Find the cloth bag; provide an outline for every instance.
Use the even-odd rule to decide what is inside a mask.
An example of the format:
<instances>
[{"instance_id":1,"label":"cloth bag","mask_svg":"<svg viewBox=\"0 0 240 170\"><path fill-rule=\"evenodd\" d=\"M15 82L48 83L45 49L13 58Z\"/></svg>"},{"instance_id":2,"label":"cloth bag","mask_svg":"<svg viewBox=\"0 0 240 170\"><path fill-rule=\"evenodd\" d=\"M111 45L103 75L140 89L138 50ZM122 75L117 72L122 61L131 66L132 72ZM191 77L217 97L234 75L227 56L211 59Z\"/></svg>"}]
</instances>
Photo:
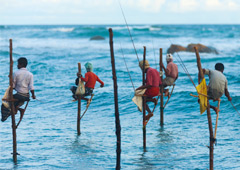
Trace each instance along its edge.
<instances>
[{"instance_id":1,"label":"cloth bag","mask_svg":"<svg viewBox=\"0 0 240 170\"><path fill-rule=\"evenodd\" d=\"M85 93L85 87L83 81L82 82L80 77L79 79L79 83L77 89L75 93L75 95L83 96Z\"/></svg>"},{"instance_id":2,"label":"cloth bag","mask_svg":"<svg viewBox=\"0 0 240 170\"><path fill-rule=\"evenodd\" d=\"M132 100L137 106L139 111L142 112L142 97L144 94L146 90L147 89L140 89L142 90L137 90L135 91L135 95L132 99Z\"/></svg>"}]
</instances>

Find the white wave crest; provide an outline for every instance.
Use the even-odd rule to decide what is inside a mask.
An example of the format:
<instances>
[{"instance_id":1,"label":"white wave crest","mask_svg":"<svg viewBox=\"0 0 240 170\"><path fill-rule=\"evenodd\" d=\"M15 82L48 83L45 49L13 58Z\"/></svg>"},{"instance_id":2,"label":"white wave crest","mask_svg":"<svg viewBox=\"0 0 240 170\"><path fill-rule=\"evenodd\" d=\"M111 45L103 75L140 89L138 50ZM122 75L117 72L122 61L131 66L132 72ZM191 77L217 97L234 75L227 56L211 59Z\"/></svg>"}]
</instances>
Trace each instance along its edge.
<instances>
[{"instance_id":1,"label":"white wave crest","mask_svg":"<svg viewBox=\"0 0 240 170\"><path fill-rule=\"evenodd\" d=\"M127 26L123 25L125 26L117 26L111 27L113 30L122 30L127 29ZM109 27L107 27L107 29L111 28ZM129 29L131 29L130 26Z\"/></svg>"},{"instance_id":2,"label":"white wave crest","mask_svg":"<svg viewBox=\"0 0 240 170\"><path fill-rule=\"evenodd\" d=\"M72 32L75 28L74 27L70 28L66 28L62 27L64 28L56 28L50 29L50 31L54 31L63 32Z\"/></svg>"},{"instance_id":3,"label":"white wave crest","mask_svg":"<svg viewBox=\"0 0 240 170\"><path fill-rule=\"evenodd\" d=\"M160 31L162 29L159 27L150 27L150 29L148 30L153 31Z\"/></svg>"}]
</instances>

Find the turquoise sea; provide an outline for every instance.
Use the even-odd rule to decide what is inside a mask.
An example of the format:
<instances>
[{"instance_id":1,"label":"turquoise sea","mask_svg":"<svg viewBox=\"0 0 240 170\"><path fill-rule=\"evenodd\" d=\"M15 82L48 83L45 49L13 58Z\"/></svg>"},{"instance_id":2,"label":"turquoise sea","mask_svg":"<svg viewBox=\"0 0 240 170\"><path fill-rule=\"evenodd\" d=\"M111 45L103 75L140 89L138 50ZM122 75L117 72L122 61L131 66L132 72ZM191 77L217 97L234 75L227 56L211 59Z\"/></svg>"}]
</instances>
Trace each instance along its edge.
<instances>
[{"instance_id":1,"label":"turquoise sea","mask_svg":"<svg viewBox=\"0 0 240 170\"><path fill-rule=\"evenodd\" d=\"M19 57L26 57L29 61L28 69L34 74L34 81L37 100L31 100L22 122L17 130L17 136L18 164L14 164L12 158L12 135L10 118L5 122L0 122L0 169L33 170L71 169L88 170L115 169L116 159L116 146L114 100L108 28L112 27L114 35L114 47L117 75L121 129L121 165L122 169L150 170L161 169L191 169L200 170L209 168L209 149L205 146L209 145L209 133L206 113L200 115L197 99L190 96L190 93L196 93L193 85L176 59L178 55L174 54L174 58L179 68L179 76L172 96L164 111L164 126L160 127L160 105L158 105L153 116L147 126L147 149L143 150L142 137L142 114L131 100L134 95L134 91L125 66L121 50L122 48L135 88L142 84L141 71L138 66L138 62L126 25L61 25L9 26L0 26L0 97L3 95L8 86L9 62L9 39L13 38L13 49L14 71L18 70L16 62ZM143 46L147 47L147 58L153 68L159 69L159 48L163 48L164 58L164 65L166 52L172 43L186 46L191 43L199 43L216 48L220 54L200 53L203 68L214 69L215 62L222 62L225 66L224 73L228 80L228 85L233 104L240 110L240 25L131 25L129 26L140 60L143 55ZM214 149L214 169L240 169L240 116L224 95L221 104L217 135L217 144ZM82 62L82 74L86 72L83 65L87 62L93 63L94 71L105 84L105 88L99 88L100 84L96 84L95 95L88 111L81 121L81 135L77 136L77 103L72 101L70 87L74 84L78 67L77 62ZM188 52L180 52L179 54L196 85L198 73L195 54ZM97 35L103 36L106 40L96 41L90 41L90 38ZM212 111L213 124L215 125L216 114ZM82 101L82 108L85 108L86 103ZM19 118L19 114L15 117Z\"/></svg>"}]
</instances>

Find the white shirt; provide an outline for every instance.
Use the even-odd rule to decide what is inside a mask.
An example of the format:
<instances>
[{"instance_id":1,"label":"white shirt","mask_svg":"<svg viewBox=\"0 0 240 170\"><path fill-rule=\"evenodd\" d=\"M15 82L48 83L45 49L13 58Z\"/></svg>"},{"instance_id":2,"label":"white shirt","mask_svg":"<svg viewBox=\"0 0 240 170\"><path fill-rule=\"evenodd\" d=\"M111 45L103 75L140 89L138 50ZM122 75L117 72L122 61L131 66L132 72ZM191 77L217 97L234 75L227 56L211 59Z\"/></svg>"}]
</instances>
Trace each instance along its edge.
<instances>
[{"instance_id":1,"label":"white shirt","mask_svg":"<svg viewBox=\"0 0 240 170\"><path fill-rule=\"evenodd\" d=\"M29 93L29 90L34 90L33 83L33 74L30 72L25 68L22 68L18 70L14 73L13 78L13 89L14 87L16 91L20 93Z\"/></svg>"},{"instance_id":2,"label":"white shirt","mask_svg":"<svg viewBox=\"0 0 240 170\"><path fill-rule=\"evenodd\" d=\"M205 74L208 75L209 75L209 85L208 85L210 89L213 89L221 93L222 94L224 94L225 90L226 88L227 90L227 87L228 83L226 78L223 74L223 73L217 70L211 70L205 69Z\"/></svg>"}]
</instances>

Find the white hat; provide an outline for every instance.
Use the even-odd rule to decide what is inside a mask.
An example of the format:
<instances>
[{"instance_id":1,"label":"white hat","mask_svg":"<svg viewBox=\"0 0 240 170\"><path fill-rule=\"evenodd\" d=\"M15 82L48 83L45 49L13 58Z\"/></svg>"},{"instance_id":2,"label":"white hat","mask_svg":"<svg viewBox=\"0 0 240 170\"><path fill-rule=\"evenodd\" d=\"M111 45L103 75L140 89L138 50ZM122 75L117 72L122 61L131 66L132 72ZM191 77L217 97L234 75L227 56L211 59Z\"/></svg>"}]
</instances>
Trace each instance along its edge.
<instances>
[{"instance_id":1,"label":"white hat","mask_svg":"<svg viewBox=\"0 0 240 170\"><path fill-rule=\"evenodd\" d=\"M166 55L166 60L168 61L172 61L173 59L172 53L171 55L170 53Z\"/></svg>"}]
</instances>

